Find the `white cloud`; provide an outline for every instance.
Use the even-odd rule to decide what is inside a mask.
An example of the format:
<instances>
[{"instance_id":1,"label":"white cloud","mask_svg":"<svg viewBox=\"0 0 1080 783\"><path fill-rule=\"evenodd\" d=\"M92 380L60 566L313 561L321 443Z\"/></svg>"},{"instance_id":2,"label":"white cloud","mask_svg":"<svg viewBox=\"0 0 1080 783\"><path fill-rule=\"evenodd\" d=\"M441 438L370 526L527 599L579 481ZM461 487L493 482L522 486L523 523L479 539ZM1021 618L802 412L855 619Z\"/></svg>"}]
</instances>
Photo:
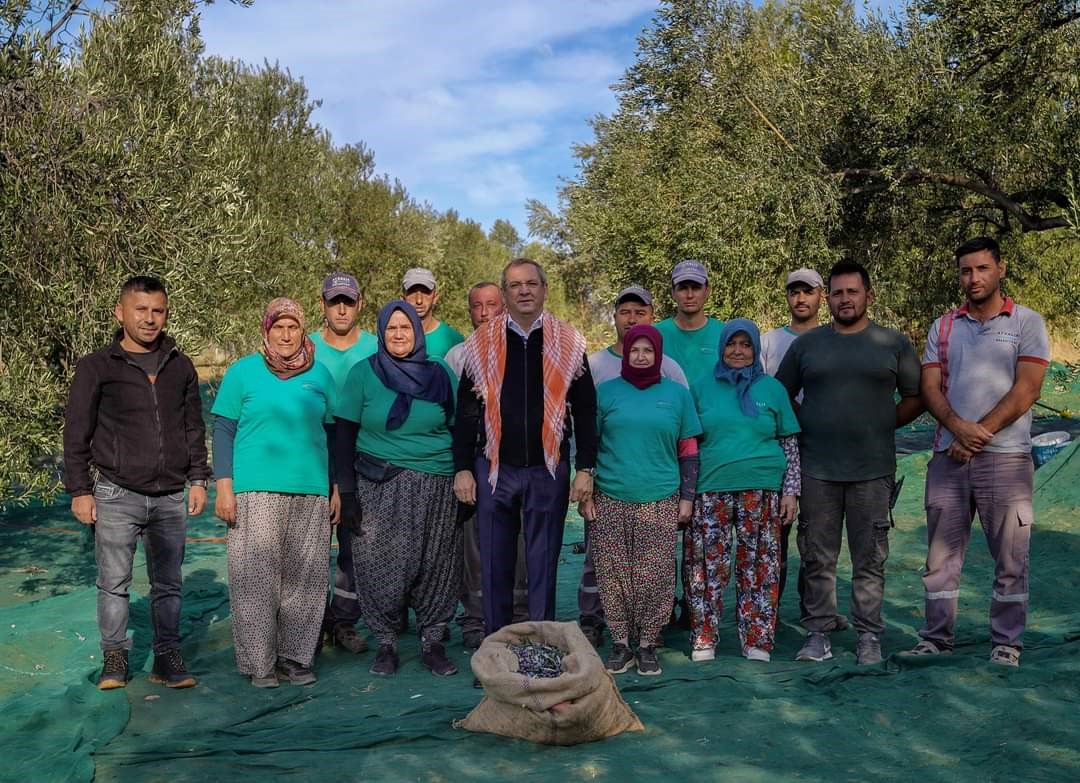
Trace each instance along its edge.
<instances>
[{"instance_id":1,"label":"white cloud","mask_svg":"<svg viewBox=\"0 0 1080 783\"><path fill-rule=\"evenodd\" d=\"M634 37L656 6L655 0L514 0L453 3L440 0L369 0L358 4L331 0L257 0L251 9L219 2L204 9L202 28L208 52L257 64L275 60L305 81L313 98L324 100L315 117L339 143L363 141L374 150L379 169L399 178L417 198L487 223L504 215L523 228L522 202L530 196L553 202L559 174L573 173L566 137L587 141L591 135L585 119L615 106L609 87L633 59Z\"/></svg>"}]
</instances>

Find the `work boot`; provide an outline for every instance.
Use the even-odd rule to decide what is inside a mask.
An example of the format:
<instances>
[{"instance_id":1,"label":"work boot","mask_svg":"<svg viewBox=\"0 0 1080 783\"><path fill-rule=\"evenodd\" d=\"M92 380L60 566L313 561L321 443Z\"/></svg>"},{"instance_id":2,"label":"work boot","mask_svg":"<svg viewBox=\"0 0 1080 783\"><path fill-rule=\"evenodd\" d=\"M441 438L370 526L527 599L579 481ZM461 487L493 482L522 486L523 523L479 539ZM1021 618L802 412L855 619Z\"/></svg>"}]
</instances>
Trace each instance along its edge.
<instances>
[{"instance_id":1,"label":"work boot","mask_svg":"<svg viewBox=\"0 0 1080 783\"><path fill-rule=\"evenodd\" d=\"M98 680L98 689L105 690L125 687L128 681L129 670L128 659L128 651L124 649L111 649L103 651L103 664L101 673Z\"/></svg>"},{"instance_id":2,"label":"work boot","mask_svg":"<svg viewBox=\"0 0 1080 783\"><path fill-rule=\"evenodd\" d=\"M333 635L333 643L351 653L358 654L365 652L369 649L366 639L359 634L354 626L346 624L340 624L334 628Z\"/></svg>"},{"instance_id":3,"label":"work boot","mask_svg":"<svg viewBox=\"0 0 1080 783\"><path fill-rule=\"evenodd\" d=\"M155 654L152 671L148 678L150 682L164 685L169 688L175 689L192 687L196 685L196 680L187 670L179 650L172 649L160 654Z\"/></svg>"}]
</instances>

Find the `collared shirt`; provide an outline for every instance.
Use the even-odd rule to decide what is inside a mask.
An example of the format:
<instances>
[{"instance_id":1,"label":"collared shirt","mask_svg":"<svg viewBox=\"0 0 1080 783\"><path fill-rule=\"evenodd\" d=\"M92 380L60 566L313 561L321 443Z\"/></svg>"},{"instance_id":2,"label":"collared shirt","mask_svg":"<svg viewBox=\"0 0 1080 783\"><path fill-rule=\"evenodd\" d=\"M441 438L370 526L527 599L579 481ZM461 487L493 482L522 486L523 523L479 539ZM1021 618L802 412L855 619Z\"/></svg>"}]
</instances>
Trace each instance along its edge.
<instances>
[{"instance_id":1,"label":"collared shirt","mask_svg":"<svg viewBox=\"0 0 1080 783\"><path fill-rule=\"evenodd\" d=\"M513 318L507 315L508 324L510 329L527 341L531 335L543 326L544 313L542 312L531 325L527 331L520 326Z\"/></svg>"},{"instance_id":2,"label":"collared shirt","mask_svg":"<svg viewBox=\"0 0 1080 783\"><path fill-rule=\"evenodd\" d=\"M1018 362L1031 362L1047 367L1050 359L1049 340L1042 317L1035 311L1015 303L1007 296L1000 312L983 323L971 315L967 304L935 320L929 332L922 362L925 368L940 368L942 390L954 411L965 420L977 421L990 412L1015 384ZM1031 430L1032 414L1030 409L1012 424L996 433L984 451L1006 453L1029 453L1031 449ZM939 424L934 445L934 451L945 451L953 441L953 434Z\"/></svg>"}]
</instances>

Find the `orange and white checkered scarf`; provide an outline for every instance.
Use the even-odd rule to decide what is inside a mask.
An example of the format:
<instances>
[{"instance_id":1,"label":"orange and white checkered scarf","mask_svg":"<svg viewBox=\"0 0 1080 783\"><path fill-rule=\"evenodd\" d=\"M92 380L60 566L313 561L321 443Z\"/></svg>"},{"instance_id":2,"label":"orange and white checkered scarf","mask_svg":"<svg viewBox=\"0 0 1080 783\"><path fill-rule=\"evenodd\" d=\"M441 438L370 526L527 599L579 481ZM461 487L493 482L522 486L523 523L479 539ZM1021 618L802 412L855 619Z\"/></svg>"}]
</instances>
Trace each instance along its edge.
<instances>
[{"instance_id":1,"label":"orange and white checkered scarf","mask_svg":"<svg viewBox=\"0 0 1080 783\"><path fill-rule=\"evenodd\" d=\"M543 340L542 363L544 413L542 423L542 442L546 467L553 478L559 462L560 448L564 432L567 396L571 383L585 372L584 359L586 341L579 331L545 311L542 317ZM474 390L485 405L484 421L486 438L484 456L490 461L489 482L493 490L497 482L502 425L500 394L506 367L508 315L492 320L478 328L465 342L465 368L474 383Z\"/></svg>"}]
</instances>

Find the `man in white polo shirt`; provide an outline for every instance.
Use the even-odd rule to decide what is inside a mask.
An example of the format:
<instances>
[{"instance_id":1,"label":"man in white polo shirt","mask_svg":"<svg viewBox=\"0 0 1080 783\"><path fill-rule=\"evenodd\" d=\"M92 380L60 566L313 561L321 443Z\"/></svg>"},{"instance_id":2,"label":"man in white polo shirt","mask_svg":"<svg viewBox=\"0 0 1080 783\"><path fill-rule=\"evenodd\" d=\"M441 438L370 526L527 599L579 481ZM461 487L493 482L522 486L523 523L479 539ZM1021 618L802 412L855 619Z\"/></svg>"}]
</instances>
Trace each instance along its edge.
<instances>
[{"instance_id":1,"label":"man in white polo shirt","mask_svg":"<svg viewBox=\"0 0 1080 783\"><path fill-rule=\"evenodd\" d=\"M919 632L921 640L906 656L938 656L952 652L961 572L974 514L977 510L995 566L990 608L991 663L1018 667L1028 604L1029 542L1033 515L1032 500L1033 466L1030 456L1031 407L1038 398L1050 357L1048 336L1041 316L1004 295L1000 287L1006 271L997 241L982 236L962 244L955 253L965 304L936 320L930 329L923 361L921 392L927 407L939 422L926 483L928 553L924 575L926 620Z\"/></svg>"}]
</instances>

